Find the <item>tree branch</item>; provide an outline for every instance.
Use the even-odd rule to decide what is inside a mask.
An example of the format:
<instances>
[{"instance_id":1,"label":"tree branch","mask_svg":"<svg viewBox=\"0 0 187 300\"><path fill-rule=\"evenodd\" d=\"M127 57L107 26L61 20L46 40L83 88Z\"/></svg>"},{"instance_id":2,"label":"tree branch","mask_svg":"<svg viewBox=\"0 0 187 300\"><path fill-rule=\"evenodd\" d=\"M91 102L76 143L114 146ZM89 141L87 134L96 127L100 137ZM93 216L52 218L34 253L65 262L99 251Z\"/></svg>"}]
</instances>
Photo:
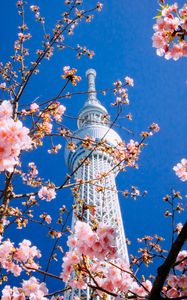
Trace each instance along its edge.
<instances>
[{"instance_id":1,"label":"tree branch","mask_svg":"<svg viewBox=\"0 0 187 300\"><path fill-rule=\"evenodd\" d=\"M176 261L178 254L185 242L187 238L187 222L186 222L183 227L180 233L175 241L172 245L168 255L166 259L163 264L159 267L157 271L157 275L153 284L153 285L152 289L148 298L148 300L158 300L163 299L160 294L162 290L164 283L168 275L171 268L172 268Z\"/></svg>"}]
</instances>

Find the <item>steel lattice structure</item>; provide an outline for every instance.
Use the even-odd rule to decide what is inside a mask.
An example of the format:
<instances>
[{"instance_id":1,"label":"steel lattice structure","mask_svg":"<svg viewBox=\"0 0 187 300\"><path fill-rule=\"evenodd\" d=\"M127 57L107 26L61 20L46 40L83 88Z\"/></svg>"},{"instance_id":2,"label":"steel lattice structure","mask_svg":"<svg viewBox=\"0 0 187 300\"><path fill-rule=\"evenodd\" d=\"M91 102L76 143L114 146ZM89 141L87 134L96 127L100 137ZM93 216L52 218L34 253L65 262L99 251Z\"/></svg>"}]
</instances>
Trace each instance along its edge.
<instances>
[{"instance_id":1,"label":"steel lattice structure","mask_svg":"<svg viewBox=\"0 0 187 300\"><path fill-rule=\"evenodd\" d=\"M83 201L85 205L95 206L96 210L96 215L94 216L97 221L115 227L117 230L117 240L116 240L119 253L127 263L129 261L126 242L118 196L115 179L118 172L114 167L113 157L105 152L97 149L87 149L83 147L80 140L85 138L87 136L94 138L96 143L103 141L112 147L116 147L121 140L120 136L110 127L110 125L103 116L109 115L104 106L98 101L96 94L95 83L96 71L93 69L89 69L86 73L88 80L88 99L79 114L78 119L78 129L74 134L74 138L71 139L77 146L75 153L67 150L65 155L68 166L71 171L77 170L75 174L75 177L83 181L79 189L79 196L75 198L75 204L78 204L78 199ZM66 293L65 300L73 300L75 295L84 300L93 299L99 299L99 297L91 297L89 287L88 289L79 291L75 290ZM83 213L83 220L91 224L93 220L92 212L88 209ZM76 218L74 214L72 222L72 230L73 230ZM108 174L101 180L97 179L101 174ZM89 159L89 163L85 162Z\"/></svg>"}]
</instances>

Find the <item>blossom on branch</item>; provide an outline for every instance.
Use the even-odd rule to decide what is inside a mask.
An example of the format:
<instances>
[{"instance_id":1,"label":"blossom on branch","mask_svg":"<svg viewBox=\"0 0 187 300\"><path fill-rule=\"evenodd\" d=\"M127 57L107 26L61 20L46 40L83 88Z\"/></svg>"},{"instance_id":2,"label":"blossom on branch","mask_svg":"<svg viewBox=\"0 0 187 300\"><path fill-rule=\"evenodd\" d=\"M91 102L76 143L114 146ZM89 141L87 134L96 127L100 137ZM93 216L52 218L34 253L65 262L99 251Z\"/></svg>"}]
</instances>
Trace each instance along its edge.
<instances>
[{"instance_id":1,"label":"blossom on branch","mask_svg":"<svg viewBox=\"0 0 187 300\"><path fill-rule=\"evenodd\" d=\"M1 103L0 108L0 172L5 171L12 172L15 165L19 163L19 156L22 150L27 150L31 148L31 139L29 136L29 129L23 126L21 121L17 121L13 120L12 115L13 109L12 111L12 106L10 102L5 100Z\"/></svg>"},{"instance_id":2,"label":"blossom on branch","mask_svg":"<svg viewBox=\"0 0 187 300\"><path fill-rule=\"evenodd\" d=\"M56 193L54 188L49 188L45 186L44 186L39 190L38 195L38 197L42 200L47 200L45 201L49 202L53 199L56 198Z\"/></svg>"},{"instance_id":3,"label":"blossom on branch","mask_svg":"<svg viewBox=\"0 0 187 300\"><path fill-rule=\"evenodd\" d=\"M32 268L38 269L39 268L38 264L34 261L34 258L40 258L41 254L39 250L38 250L36 246L31 246L31 242L30 241L25 239L20 243L19 242L19 247L14 247L14 243L13 243L8 239L9 240L2 241L0 244L0 264L3 269L14 274L14 276L19 276L23 270L31 267Z\"/></svg>"},{"instance_id":4,"label":"blossom on branch","mask_svg":"<svg viewBox=\"0 0 187 300\"><path fill-rule=\"evenodd\" d=\"M179 4L175 3L169 6L168 4L164 5L161 5L161 9L156 17L157 20L153 27L155 32L152 37L153 43L153 47L157 49L157 55L163 56L167 59L171 59L177 60L182 57L187 55L187 45L186 41L187 31L187 3L182 8L178 10L178 5Z\"/></svg>"},{"instance_id":5,"label":"blossom on branch","mask_svg":"<svg viewBox=\"0 0 187 300\"><path fill-rule=\"evenodd\" d=\"M173 169L176 173L176 174L180 179L182 181L186 181L187 179L187 160L183 158L180 163L178 163L175 167L174 165Z\"/></svg>"},{"instance_id":6,"label":"blossom on branch","mask_svg":"<svg viewBox=\"0 0 187 300\"><path fill-rule=\"evenodd\" d=\"M127 262L124 261L118 256L116 242L116 232L114 228L105 225L101 223L96 227L91 228L91 226L85 222L77 221L75 225L75 233L70 236L67 243L71 250L72 251L67 252L63 260L61 277L71 288L86 289L89 284L94 287L97 293L101 297L104 295L103 290L122 296L128 296L130 297L135 294L141 297L141 299L148 294L152 286L151 282L148 279L140 284L133 279L132 273Z\"/></svg>"},{"instance_id":7,"label":"blossom on branch","mask_svg":"<svg viewBox=\"0 0 187 300\"><path fill-rule=\"evenodd\" d=\"M29 280L23 280L21 288L14 287L12 288L8 285L6 285L4 289L2 291L2 295L1 300L5 300L18 299L23 300L27 299L38 300L47 300L48 298L44 296L48 294L48 290L45 283L40 283L38 279L36 277L32 276Z\"/></svg>"}]
</instances>

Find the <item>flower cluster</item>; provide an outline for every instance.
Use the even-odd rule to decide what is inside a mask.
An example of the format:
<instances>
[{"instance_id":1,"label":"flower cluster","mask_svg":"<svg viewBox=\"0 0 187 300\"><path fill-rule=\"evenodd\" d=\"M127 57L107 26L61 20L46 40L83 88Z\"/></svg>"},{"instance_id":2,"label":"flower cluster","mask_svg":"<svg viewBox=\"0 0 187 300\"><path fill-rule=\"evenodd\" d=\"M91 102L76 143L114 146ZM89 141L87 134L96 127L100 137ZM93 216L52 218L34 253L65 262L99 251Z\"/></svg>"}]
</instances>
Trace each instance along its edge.
<instances>
[{"instance_id":1,"label":"flower cluster","mask_svg":"<svg viewBox=\"0 0 187 300\"><path fill-rule=\"evenodd\" d=\"M178 9L178 4L174 3L173 5L167 5L161 6L161 10L158 15L156 23L153 27L155 32L152 38L153 42L153 47L157 48L157 55L163 56L167 59L171 59L177 60L183 56L187 56L187 44L185 38L187 34L187 3L180 9Z\"/></svg>"},{"instance_id":2,"label":"flower cluster","mask_svg":"<svg viewBox=\"0 0 187 300\"><path fill-rule=\"evenodd\" d=\"M84 54L84 56L87 55L91 60L95 54L93 50L89 50L87 47L79 45L77 45L77 58L80 59Z\"/></svg>"},{"instance_id":3,"label":"flower cluster","mask_svg":"<svg viewBox=\"0 0 187 300\"><path fill-rule=\"evenodd\" d=\"M36 103L32 103L30 106L30 112L33 113L39 111L39 105Z\"/></svg>"},{"instance_id":4,"label":"flower cluster","mask_svg":"<svg viewBox=\"0 0 187 300\"><path fill-rule=\"evenodd\" d=\"M156 235L155 236L151 236L145 235L144 237L140 238L137 239L138 242L144 244L138 249L138 253L140 254L138 257L133 255L131 255L131 264L138 265L141 261L141 265L143 262L146 266L147 267L152 263L155 257L160 257L165 251L160 244L160 243L165 239L160 236Z\"/></svg>"},{"instance_id":5,"label":"flower cluster","mask_svg":"<svg viewBox=\"0 0 187 300\"><path fill-rule=\"evenodd\" d=\"M117 80L114 84L115 87L113 91L116 98L114 103L112 103L112 106L116 106L121 104L125 104L128 105L129 103L128 94L128 90L123 86L127 86L128 85L132 87L134 86L134 81L131 77L127 76L124 79L124 84L121 80Z\"/></svg>"},{"instance_id":6,"label":"flower cluster","mask_svg":"<svg viewBox=\"0 0 187 300\"><path fill-rule=\"evenodd\" d=\"M49 214L45 213L44 213L40 215L40 219L41 217L47 224L51 224L52 220L51 216Z\"/></svg>"},{"instance_id":7,"label":"flower cluster","mask_svg":"<svg viewBox=\"0 0 187 300\"><path fill-rule=\"evenodd\" d=\"M152 286L150 281L145 281L140 285L134 280L128 264L118 257L116 245L116 234L113 228L100 223L97 228L92 228L86 223L78 221L75 225L75 233L70 236L67 243L71 250L69 253L68 251L63 259L61 278L73 288L84 289L90 284L96 288L98 294L102 297L103 289L109 292L115 293L117 295L124 295L129 294L129 296L135 294L142 297L147 295ZM102 291L100 291L98 287L101 287Z\"/></svg>"},{"instance_id":8,"label":"flower cluster","mask_svg":"<svg viewBox=\"0 0 187 300\"><path fill-rule=\"evenodd\" d=\"M30 8L32 12L34 12L36 20L36 21L42 23L40 24L44 24L45 23L45 19L43 17L42 18L40 14L40 10L39 6L35 5L31 5Z\"/></svg>"},{"instance_id":9,"label":"flower cluster","mask_svg":"<svg viewBox=\"0 0 187 300\"><path fill-rule=\"evenodd\" d=\"M20 288L14 287L12 288L8 285L6 285L2 292L2 295L1 300L16 299L24 300L27 299L38 300L38 299L42 300L46 300L49 299L44 296L48 294L48 290L45 283L40 283L36 277L32 276L29 280L23 280L22 283L22 287Z\"/></svg>"},{"instance_id":10,"label":"flower cluster","mask_svg":"<svg viewBox=\"0 0 187 300\"><path fill-rule=\"evenodd\" d=\"M103 6L103 4L99 2L98 2L96 7L99 12L102 10Z\"/></svg>"},{"instance_id":11,"label":"flower cluster","mask_svg":"<svg viewBox=\"0 0 187 300\"><path fill-rule=\"evenodd\" d=\"M187 251L185 250L181 251L180 251L177 257L176 264L175 270L176 269L180 271L184 271L186 269L187 265Z\"/></svg>"},{"instance_id":12,"label":"flower cluster","mask_svg":"<svg viewBox=\"0 0 187 300\"><path fill-rule=\"evenodd\" d=\"M12 106L10 102L5 100L1 103L0 108L0 172L5 171L12 172L14 167L19 161L19 155L22 150L28 150L31 146L31 140L29 136L29 129L23 126L21 121L14 121L12 117Z\"/></svg>"},{"instance_id":13,"label":"flower cluster","mask_svg":"<svg viewBox=\"0 0 187 300\"><path fill-rule=\"evenodd\" d=\"M163 289L165 292L167 297L173 298L187 296L187 276L185 275L178 276L174 275L170 275L167 280L168 286L168 288L164 287L164 289Z\"/></svg>"},{"instance_id":14,"label":"flower cluster","mask_svg":"<svg viewBox=\"0 0 187 300\"><path fill-rule=\"evenodd\" d=\"M48 153L51 154L57 154L58 152L61 148L62 147L61 144L56 144L58 145L53 145L51 149L48 150Z\"/></svg>"},{"instance_id":15,"label":"flower cluster","mask_svg":"<svg viewBox=\"0 0 187 300\"><path fill-rule=\"evenodd\" d=\"M93 145L94 147L95 142L95 138L88 135L86 135L82 141L81 147L82 146L84 148L88 149L92 149Z\"/></svg>"},{"instance_id":16,"label":"flower cluster","mask_svg":"<svg viewBox=\"0 0 187 300\"><path fill-rule=\"evenodd\" d=\"M127 190L127 189L122 193L124 197L128 197L129 196L135 200L136 200L137 197L146 195L146 191L143 192L143 194L141 194L139 189L137 187L133 186L132 185L131 190Z\"/></svg>"},{"instance_id":17,"label":"flower cluster","mask_svg":"<svg viewBox=\"0 0 187 300\"><path fill-rule=\"evenodd\" d=\"M75 233L71 236L69 238L67 243L70 248L71 246L71 252L67 252L65 257L63 259L64 261L62 265L63 269L62 277L66 282L74 269L74 265L80 263L78 262L82 259L82 255L87 256L91 258L98 258L103 260L109 258L115 258L116 252L117 250L115 240L116 235L115 230L111 227L107 226L103 224L99 224L96 230L92 230L89 224L79 221L76 222L75 229Z\"/></svg>"},{"instance_id":18,"label":"flower cluster","mask_svg":"<svg viewBox=\"0 0 187 300\"><path fill-rule=\"evenodd\" d=\"M38 269L39 265L34 262L34 257L40 258L41 254L39 250L38 250L36 246L31 246L31 242L28 240L23 240L20 244L19 242L19 247L15 248L13 243L9 240L0 243L0 261L1 267L14 274L14 276L19 276L23 270L24 269L29 268L33 268Z\"/></svg>"},{"instance_id":19,"label":"flower cluster","mask_svg":"<svg viewBox=\"0 0 187 300\"><path fill-rule=\"evenodd\" d=\"M180 298L187 296L187 276L184 274L187 266L187 251L183 250L184 251L180 251L177 257L176 263L175 266L175 274L170 274L167 279L167 286L164 286L163 291L166 295L166 296L171 298L182 297ZM177 274L176 270L182 272L182 274Z\"/></svg>"},{"instance_id":20,"label":"flower cluster","mask_svg":"<svg viewBox=\"0 0 187 300\"><path fill-rule=\"evenodd\" d=\"M176 173L176 174L180 179L182 181L186 181L187 179L187 160L183 158L180 163L178 163L175 167L174 165L173 169Z\"/></svg>"},{"instance_id":21,"label":"flower cluster","mask_svg":"<svg viewBox=\"0 0 187 300\"><path fill-rule=\"evenodd\" d=\"M131 139L127 144L125 143L119 143L115 150L114 151L113 155L115 160L119 162L125 162L125 165L130 167L134 167L137 165L135 164L139 157L140 151L140 147L139 143Z\"/></svg>"},{"instance_id":22,"label":"flower cluster","mask_svg":"<svg viewBox=\"0 0 187 300\"><path fill-rule=\"evenodd\" d=\"M128 85L133 87L134 85L134 81L131 77L127 76L126 75L125 80Z\"/></svg>"},{"instance_id":23,"label":"flower cluster","mask_svg":"<svg viewBox=\"0 0 187 300\"><path fill-rule=\"evenodd\" d=\"M40 179L37 180L38 172L38 170L34 162L30 162L28 165L29 169L27 173L22 173L22 179L25 184L32 186L36 186L38 181L39 184Z\"/></svg>"},{"instance_id":24,"label":"flower cluster","mask_svg":"<svg viewBox=\"0 0 187 300\"><path fill-rule=\"evenodd\" d=\"M36 144L42 145L42 143L41 139L46 135L51 134L53 127L52 121L54 120L61 123L62 117L66 109L66 107L58 102L57 102L49 104L43 111L38 112L38 107L39 106L34 105L34 107L32 106L28 112L26 110L26 114L29 114L34 112L33 109L37 112L41 121L40 124L38 121L36 130L34 134L34 140Z\"/></svg>"},{"instance_id":25,"label":"flower cluster","mask_svg":"<svg viewBox=\"0 0 187 300\"><path fill-rule=\"evenodd\" d=\"M81 77L77 75L76 76L77 70L74 68L71 69L70 66L65 66L63 69L64 74L61 77L64 79L69 79L71 81L72 85L76 86L77 84L81 79Z\"/></svg>"},{"instance_id":26,"label":"flower cluster","mask_svg":"<svg viewBox=\"0 0 187 300\"><path fill-rule=\"evenodd\" d=\"M38 193L38 197L42 200L47 200L45 201L49 202L53 199L56 198L56 193L54 188L49 188L51 187L42 186L44 187L41 187Z\"/></svg>"}]
</instances>

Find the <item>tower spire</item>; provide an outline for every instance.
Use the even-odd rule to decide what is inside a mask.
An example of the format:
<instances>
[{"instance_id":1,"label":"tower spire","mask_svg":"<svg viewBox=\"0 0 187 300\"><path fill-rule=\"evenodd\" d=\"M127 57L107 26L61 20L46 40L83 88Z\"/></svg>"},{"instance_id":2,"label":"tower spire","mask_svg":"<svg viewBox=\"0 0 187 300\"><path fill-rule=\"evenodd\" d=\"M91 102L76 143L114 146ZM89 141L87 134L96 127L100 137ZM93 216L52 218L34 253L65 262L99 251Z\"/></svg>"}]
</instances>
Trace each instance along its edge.
<instances>
[{"instance_id":1,"label":"tower spire","mask_svg":"<svg viewBox=\"0 0 187 300\"><path fill-rule=\"evenodd\" d=\"M86 75L88 82L88 97L84 104L83 108L80 111L78 116L78 120L77 125L78 123L78 128L81 128L89 125L91 126L94 124L102 124L107 127L107 122L103 120L103 115L108 115L108 113L106 109L100 102L97 98L95 85L96 71L92 68L87 70L85 75Z\"/></svg>"},{"instance_id":2,"label":"tower spire","mask_svg":"<svg viewBox=\"0 0 187 300\"><path fill-rule=\"evenodd\" d=\"M96 71L93 69L88 69L86 72L86 76L88 80L88 102L92 102L91 103L94 101L97 101L96 90L95 85Z\"/></svg>"}]
</instances>

